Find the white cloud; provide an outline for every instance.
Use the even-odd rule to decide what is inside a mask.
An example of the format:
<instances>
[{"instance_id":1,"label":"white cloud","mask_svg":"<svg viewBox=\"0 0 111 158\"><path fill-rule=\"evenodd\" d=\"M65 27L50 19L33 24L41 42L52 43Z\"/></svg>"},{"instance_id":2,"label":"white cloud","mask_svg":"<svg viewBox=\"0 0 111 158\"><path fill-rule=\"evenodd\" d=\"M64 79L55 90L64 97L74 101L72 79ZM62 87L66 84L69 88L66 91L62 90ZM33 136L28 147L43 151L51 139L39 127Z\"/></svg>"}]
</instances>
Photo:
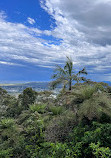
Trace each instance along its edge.
<instances>
[{"instance_id":1,"label":"white cloud","mask_svg":"<svg viewBox=\"0 0 111 158\"><path fill-rule=\"evenodd\" d=\"M0 59L7 62L13 60L17 63L17 64L21 62L25 65L28 63L42 67L49 68L53 68L56 63L61 63L65 60L66 56L72 57L74 64L75 68L82 68L86 66L90 74L89 76L93 78L95 74L99 80L107 80L107 75L110 79L111 60L110 62L111 56L111 37L109 36L111 33L110 21L111 17L111 1L99 0L93 0L95 1L87 0L69 0L71 1L63 0L65 1L57 0L48 0L46 1L41 1L43 8L54 18L56 23L56 27L51 30L45 30L43 31L36 28L29 28L22 24L16 24L7 22L2 12L0 19ZM41 37L44 33L47 37L48 36L52 35L53 37L61 39L61 43L57 45L49 40L45 40ZM99 76L102 75L102 78Z\"/></svg>"},{"instance_id":2,"label":"white cloud","mask_svg":"<svg viewBox=\"0 0 111 158\"><path fill-rule=\"evenodd\" d=\"M35 20L29 17L28 16L27 20L32 26L35 22Z\"/></svg>"},{"instance_id":3,"label":"white cloud","mask_svg":"<svg viewBox=\"0 0 111 158\"><path fill-rule=\"evenodd\" d=\"M43 34L44 34L44 32L38 29L34 28L29 28L22 24L7 22L7 20L5 19L3 14L0 14L1 15L0 20L0 59L7 62L4 63L5 64L9 64L8 61L14 60L16 63L17 64L21 62L25 63L23 64L31 63L31 64L43 67L54 67L51 65L55 65L58 57L58 54L56 54L56 51L59 50L59 46L56 47L54 44L48 44L50 41L45 40L39 37L37 38L33 35L39 36ZM3 61L2 63L3 65Z\"/></svg>"},{"instance_id":4,"label":"white cloud","mask_svg":"<svg viewBox=\"0 0 111 158\"><path fill-rule=\"evenodd\" d=\"M111 37L109 36L111 33L111 4L111 0L93 0L95 1L87 0L69 0L71 1L63 0L65 1L57 0L49 0L45 1L41 0L41 6L55 19L57 27L50 33L54 36L63 39L63 43L61 44L62 48L62 52L64 52L64 47L67 52L74 60L78 65L79 67L84 66L88 67L89 71L91 70L91 71L96 74L101 72L103 77L106 71L107 73L111 71L110 69L111 61L110 62L111 56Z\"/></svg>"},{"instance_id":5,"label":"white cloud","mask_svg":"<svg viewBox=\"0 0 111 158\"><path fill-rule=\"evenodd\" d=\"M23 66L21 64L13 63L12 62L0 61L0 64L13 66Z\"/></svg>"},{"instance_id":6,"label":"white cloud","mask_svg":"<svg viewBox=\"0 0 111 158\"><path fill-rule=\"evenodd\" d=\"M57 26L61 25L61 26L67 23L68 24L66 27L67 29L72 26L72 31L77 31L80 33L86 34L85 35L85 37L91 42L102 44L103 44L107 41L108 44L111 40L111 37L107 36L111 33L111 0L92 0L94 1L88 0L69 0L71 1L63 0L65 1L57 0L58 1L52 0L47 0L45 4L44 2L42 5L45 10L50 14L51 14L56 21ZM41 3L43 2L45 1L41 1Z\"/></svg>"}]
</instances>

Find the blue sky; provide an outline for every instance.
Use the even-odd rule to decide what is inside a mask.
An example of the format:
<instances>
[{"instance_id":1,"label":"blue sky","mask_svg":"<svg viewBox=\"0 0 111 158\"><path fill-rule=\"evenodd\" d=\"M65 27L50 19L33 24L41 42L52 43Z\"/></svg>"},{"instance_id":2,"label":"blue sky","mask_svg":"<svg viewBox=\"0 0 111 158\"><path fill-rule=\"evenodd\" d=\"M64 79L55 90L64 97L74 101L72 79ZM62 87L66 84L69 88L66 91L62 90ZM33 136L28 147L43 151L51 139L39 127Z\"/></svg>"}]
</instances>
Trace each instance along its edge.
<instances>
[{"instance_id":1,"label":"blue sky","mask_svg":"<svg viewBox=\"0 0 111 158\"><path fill-rule=\"evenodd\" d=\"M0 75L0 82L4 82L37 81L49 81L54 68L56 63L62 65L66 59L66 55L72 58L75 70L76 72L86 66L88 73L88 78L89 78L95 81L111 81L111 18L111 0L70 0L71 1L63 0L21 0L1 0L0 3Z\"/></svg>"}]
</instances>

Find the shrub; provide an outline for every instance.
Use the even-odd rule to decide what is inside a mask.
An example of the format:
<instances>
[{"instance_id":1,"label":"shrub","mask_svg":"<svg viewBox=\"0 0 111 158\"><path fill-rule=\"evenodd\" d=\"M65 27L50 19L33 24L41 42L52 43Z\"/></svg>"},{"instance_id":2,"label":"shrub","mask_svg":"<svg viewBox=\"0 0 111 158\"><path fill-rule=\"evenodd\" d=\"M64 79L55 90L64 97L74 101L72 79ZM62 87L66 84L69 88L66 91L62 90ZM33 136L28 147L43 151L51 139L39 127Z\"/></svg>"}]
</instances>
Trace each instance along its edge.
<instances>
[{"instance_id":1,"label":"shrub","mask_svg":"<svg viewBox=\"0 0 111 158\"><path fill-rule=\"evenodd\" d=\"M100 149L98 149L98 153L102 151L104 148L107 151L106 149L108 149L108 153L110 154L109 149L106 147L110 147L111 141L111 134L110 136L111 130L111 124L103 124L95 122L91 122L93 123L89 125L91 126L85 125L86 126L81 125L81 124L75 127L74 126L73 132L69 135L68 140L69 144L68 142L70 148L73 148L75 154L78 155L79 158L83 158L83 157L87 158L92 157L90 158L94 157L94 153L92 153L97 151L94 149L97 149L97 148L93 148L93 146L89 146L93 143L96 145L99 142L100 147L104 147L99 150ZM98 157L99 158L100 154ZM103 153L105 153L104 151Z\"/></svg>"},{"instance_id":2,"label":"shrub","mask_svg":"<svg viewBox=\"0 0 111 158\"><path fill-rule=\"evenodd\" d=\"M30 105L30 110L33 112L37 111L39 113L44 113L46 108L46 104L41 104L43 105L39 104L41 105L37 104L32 104L34 105Z\"/></svg>"},{"instance_id":3,"label":"shrub","mask_svg":"<svg viewBox=\"0 0 111 158\"><path fill-rule=\"evenodd\" d=\"M11 148L7 148L9 149L1 149L0 152L0 157L3 158L9 158L14 155L12 154L13 152L12 153L13 149Z\"/></svg>"},{"instance_id":4,"label":"shrub","mask_svg":"<svg viewBox=\"0 0 111 158\"><path fill-rule=\"evenodd\" d=\"M2 119L1 118L0 125L1 130L2 129L6 128L10 128L14 126L15 124L15 123L14 119L6 118Z\"/></svg>"},{"instance_id":5,"label":"shrub","mask_svg":"<svg viewBox=\"0 0 111 158\"><path fill-rule=\"evenodd\" d=\"M60 142L64 142L69 133L70 133L76 124L77 124L75 116L73 112L71 111L66 111L68 112L64 112L62 115L54 117L49 123L49 124L46 129L45 132L45 137L47 141L51 141L54 142L58 141Z\"/></svg>"},{"instance_id":6,"label":"shrub","mask_svg":"<svg viewBox=\"0 0 111 158\"><path fill-rule=\"evenodd\" d=\"M1 144L0 147L0 156L4 158L8 158L13 156L16 157L17 157L18 154L20 156L23 155L24 145L24 138L25 137L21 136L20 132L21 134L21 129L19 127L15 122L14 120L9 118L10 119L6 118L8 119L4 118L6 119L2 119L0 123L0 140Z\"/></svg>"},{"instance_id":7,"label":"shrub","mask_svg":"<svg viewBox=\"0 0 111 158\"><path fill-rule=\"evenodd\" d=\"M93 97L89 99L84 101L81 105L78 112L80 118L83 119L81 118L86 117L90 120L95 119L93 118L97 118L99 120L102 116L103 114L107 114L105 115L111 117L111 99L108 95L104 93L99 93L101 94L95 94L95 96L93 96Z\"/></svg>"},{"instance_id":8,"label":"shrub","mask_svg":"<svg viewBox=\"0 0 111 158\"><path fill-rule=\"evenodd\" d=\"M80 91L80 94L78 94L81 99L85 100L90 99L96 90L96 88L91 86L88 86L84 88Z\"/></svg>"},{"instance_id":9,"label":"shrub","mask_svg":"<svg viewBox=\"0 0 111 158\"><path fill-rule=\"evenodd\" d=\"M100 147L100 143L98 142L97 144L93 143L90 144L90 146L93 151L94 156L97 158L100 158L98 157L103 158L110 158L111 156L111 149L108 147Z\"/></svg>"},{"instance_id":10,"label":"shrub","mask_svg":"<svg viewBox=\"0 0 111 158\"><path fill-rule=\"evenodd\" d=\"M49 111L53 113L53 115L58 115L62 114L65 110L65 108L61 106L49 106Z\"/></svg>"}]
</instances>

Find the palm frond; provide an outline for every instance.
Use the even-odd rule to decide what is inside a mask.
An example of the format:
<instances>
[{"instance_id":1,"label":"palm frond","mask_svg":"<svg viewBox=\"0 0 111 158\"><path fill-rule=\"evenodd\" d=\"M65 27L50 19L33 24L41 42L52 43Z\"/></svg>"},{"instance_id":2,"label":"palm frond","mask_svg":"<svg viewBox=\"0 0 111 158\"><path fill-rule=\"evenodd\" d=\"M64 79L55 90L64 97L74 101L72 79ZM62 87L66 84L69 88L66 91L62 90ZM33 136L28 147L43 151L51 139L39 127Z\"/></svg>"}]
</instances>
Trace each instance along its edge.
<instances>
[{"instance_id":1,"label":"palm frond","mask_svg":"<svg viewBox=\"0 0 111 158\"><path fill-rule=\"evenodd\" d=\"M56 67L54 71L55 72L59 72L64 74L65 72L65 71L61 66L57 65L56 66Z\"/></svg>"},{"instance_id":2,"label":"palm frond","mask_svg":"<svg viewBox=\"0 0 111 158\"><path fill-rule=\"evenodd\" d=\"M54 74L50 77L53 79L57 78L58 74Z\"/></svg>"},{"instance_id":3,"label":"palm frond","mask_svg":"<svg viewBox=\"0 0 111 158\"><path fill-rule=\"evenodd\" d=\"M65 77L62 77L57 79L53 81L52 81L50 85L52 89L56 88L58 85L63 84L64 84L65 79L63 78Z\"/></svg>"},{"instance_id":4,"label":"palm frond","mask_svg":"<svg viewBox=\"0 0 111 158\"><path fill-rule=\"evenodd\" d=\"M87 79L84 77L80 77L80 80L83 81L87 82Z\"/></svg>"},{"instance_id":5,"label":"palm frond","mask_svg":"<svg viewBox=\"0 0 111 158\"><path fill-rule=\"evenodd\" d=\"M83 74L87 75L88 74L85 67L77 73L78 75Z\"/></svg>"},{"instance_id":6,"label":"palm frond","mask_svg":"<svg viewBox=\"0 0 111 158\"><path fill-rule=\"evenodd\" d=\"M66 66L65 64L64 68L67 72L67 73L71 75L73 67L73 63L71 59L68 57L67 56Z\"/></svg>"},{"instance_id":7,"label":"palm frond","mask_svg":"<svg viewBox=\"0 0 111 158\"><path fill-rule=\"evenodd\" d=\"M72 80L75 81L79 80L78 79L78 76L74 74L72 76Z\"/></svg>"}]
</instances>

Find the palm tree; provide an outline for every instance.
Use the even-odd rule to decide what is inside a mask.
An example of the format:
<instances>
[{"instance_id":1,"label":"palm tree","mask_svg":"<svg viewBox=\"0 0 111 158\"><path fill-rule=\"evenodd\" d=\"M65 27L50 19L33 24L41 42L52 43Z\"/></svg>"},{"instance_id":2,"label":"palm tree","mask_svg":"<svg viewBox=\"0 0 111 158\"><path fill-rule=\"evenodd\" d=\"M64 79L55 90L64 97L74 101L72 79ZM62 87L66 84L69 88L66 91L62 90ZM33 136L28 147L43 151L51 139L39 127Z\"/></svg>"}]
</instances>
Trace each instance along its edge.
<instances>
[{"instance_id":1,"label":"palm tree","mask_svg":"<svg viewBox=\"0 0 111 158\"><path fill-rule=\"evenodd\" d=\"M89 81L84 77L80 77L81 74L86 75L88 74L85 68L85 66L83 69L79 71L76 75L77 76L76 79L77 83L79 83L79 81Z\"/></svg>"},{"instance_id":2,"label":"palm tree","mask_svg":"<svg viewBox=\"0 0 111 158\"><path fill-rule=\"evenodd\" d=\"M52 79L56 79L51 83L51 85L54 89L57 85L62 84L65 89L68 84L69 91L70 90L72 89L72 83L73 81L77 81L77 83L82 80L84 81L87 79L83 77L80 77L81 74L83 74L87 75L87 73L85 69L86 68L84 68L76 74L74 74L73 63L72 61L68 56L64 67L62 68L61 66L57 65L56 66L56 67L54 71L54 76L53 74Z\"/></svg>"}]
</instances>

